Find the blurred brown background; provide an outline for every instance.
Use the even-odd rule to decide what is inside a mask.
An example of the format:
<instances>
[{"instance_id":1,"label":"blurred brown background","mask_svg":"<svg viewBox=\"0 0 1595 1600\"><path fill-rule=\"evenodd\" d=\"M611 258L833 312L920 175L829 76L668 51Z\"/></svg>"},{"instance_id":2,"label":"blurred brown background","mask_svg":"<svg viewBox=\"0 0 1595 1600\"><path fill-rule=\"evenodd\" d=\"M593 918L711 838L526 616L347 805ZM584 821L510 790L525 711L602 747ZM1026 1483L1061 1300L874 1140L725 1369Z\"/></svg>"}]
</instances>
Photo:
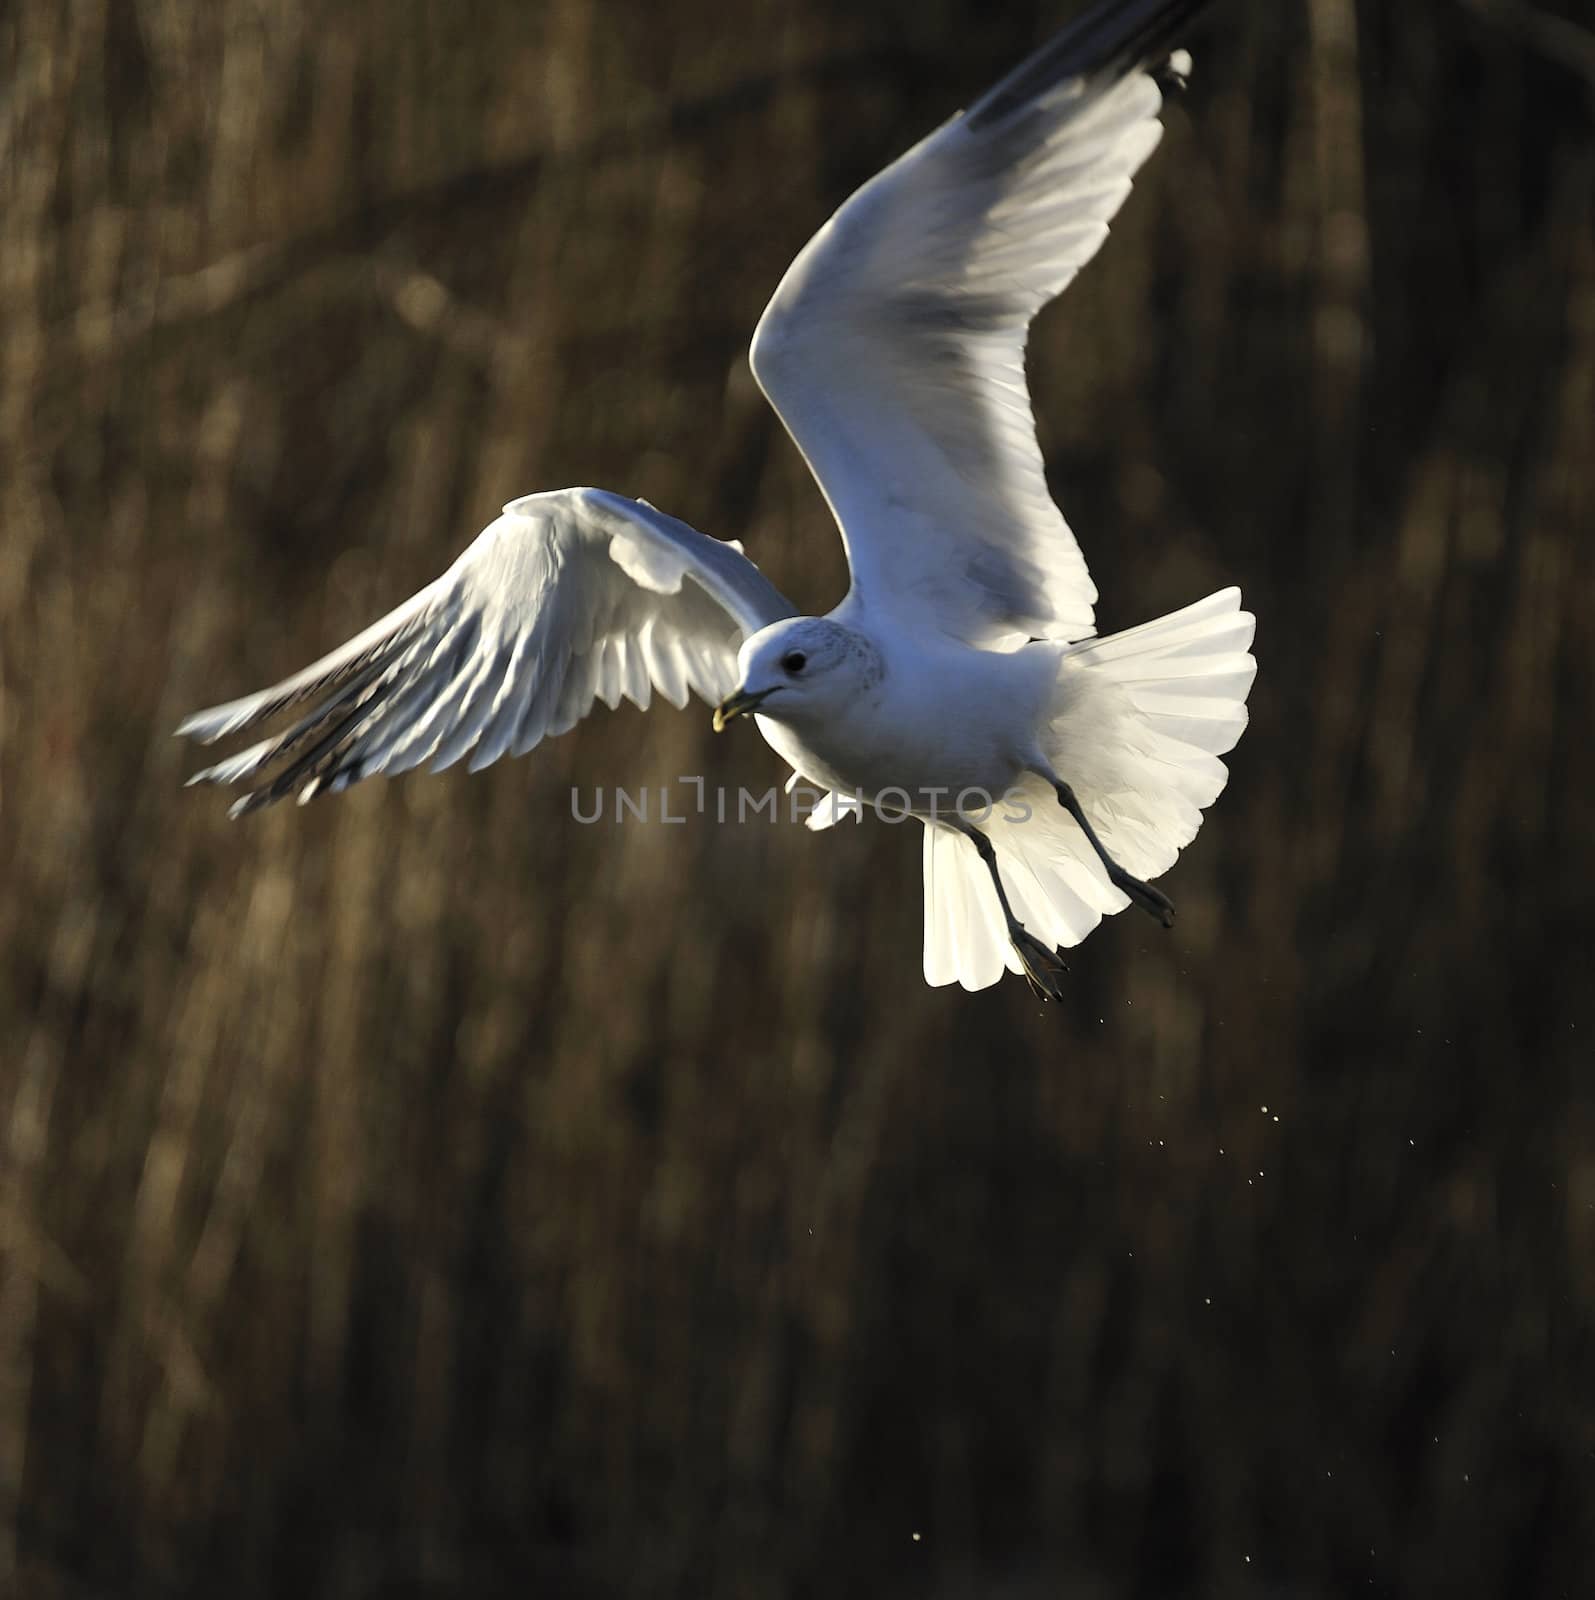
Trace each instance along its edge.
<instances>
[{"instance_id":1,"label":"blurred brown background","mask_svg":"<svg viewBox=\"0 0 1595 1600\"><path fill-rule=\"evenodd\" d=\"M976 997L922 985L917 831L575 824L570 785L665 784L684 772L761 789L781 772L750 731L714 740L706 710L602 713L527 761L394 782L232 824L168 733L185 711L282 676L411 593L516 493L581 482L637 493L748 549L801 605L834 604L845 569L820 499L746 371L746 339L789 258L851 188L980 89L1075 7L951 0L488 4L413 0L12 0L0 27L0 1593L24 1596L1197 1596L1583 1592L1595 1553L1595 1006L1591 1000L1595 658L1595 37L1577 0L1222 3L1192 33L1197 74L1103 256L1038 327L1031 364L1049 462L1116 629L1236 581L1259 616L1259 677L1230 789L1169 880L1178 930L1118 917L1075 954L1068 1005L1043 1009L1016 979Z\"/></svg>"}]
</instances>

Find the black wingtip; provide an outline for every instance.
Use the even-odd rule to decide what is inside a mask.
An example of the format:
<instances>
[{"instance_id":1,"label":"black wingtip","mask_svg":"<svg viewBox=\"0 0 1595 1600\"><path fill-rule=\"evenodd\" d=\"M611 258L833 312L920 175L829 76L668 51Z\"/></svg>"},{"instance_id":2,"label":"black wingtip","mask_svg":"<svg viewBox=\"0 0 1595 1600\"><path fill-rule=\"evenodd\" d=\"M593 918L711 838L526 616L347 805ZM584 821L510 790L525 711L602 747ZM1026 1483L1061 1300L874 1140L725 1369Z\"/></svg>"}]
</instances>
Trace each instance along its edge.
<instances>
[{"instance_id":1,"label":"black wingtip","mask_svg":"<svg viewBox=\"0 0 1595 1600\"><path fill-rule=\"evenodd\" d=\"M1074 80L1117 79L1156 62L1156 73L1164 73L1182 57L1185 72L1189 72L1190 56L1175 47L1180 34L1212 0L1102 0L1028 57L968 110L967 121L973 127L1009 116L1059 84ZM1184 75L1176 70L1172 77L1182 79Z\"/></svg>"}]
</instances>

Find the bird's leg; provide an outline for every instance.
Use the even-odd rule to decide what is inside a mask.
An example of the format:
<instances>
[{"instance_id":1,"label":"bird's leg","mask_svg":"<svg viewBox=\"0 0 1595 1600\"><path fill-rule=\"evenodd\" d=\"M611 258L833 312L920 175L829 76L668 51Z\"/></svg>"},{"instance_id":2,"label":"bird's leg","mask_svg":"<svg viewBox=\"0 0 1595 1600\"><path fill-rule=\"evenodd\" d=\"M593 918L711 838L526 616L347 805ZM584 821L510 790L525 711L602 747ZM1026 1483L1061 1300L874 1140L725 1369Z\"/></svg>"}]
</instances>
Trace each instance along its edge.
<instances>
[{"instance_id":1,"label":"bird's leg","mask_svg":"<svg viewBox=\"0 0 1595 1600\"><path fill-rule=\"evenodd\" d=\"M1111 882L1166 928L1173 927L1174 909L1170 901L1158 890L1124 870L1113 858L1102 844L1084 813L1070 785L1060 779L1052 778L1059 801L1079 825L1104 867Z\"/></svg>"},{"instance_id":2,"label":"bird's leg","mask_svg":"<svg viewBox=\"0 0 1595 1600\"><path fill-rule=\"evenodd\" d=\"M995 850L988 837L973 825L959 819L951 824L971 840L990 874L1014 949L1019 956L1028 983L1035 994L1043 1000L1062 1000L1063 994L1060 979L1068 970L1059 951L1051 949L1026 930L1013 913L998 871Z\"/></svg>"}]
</instances>

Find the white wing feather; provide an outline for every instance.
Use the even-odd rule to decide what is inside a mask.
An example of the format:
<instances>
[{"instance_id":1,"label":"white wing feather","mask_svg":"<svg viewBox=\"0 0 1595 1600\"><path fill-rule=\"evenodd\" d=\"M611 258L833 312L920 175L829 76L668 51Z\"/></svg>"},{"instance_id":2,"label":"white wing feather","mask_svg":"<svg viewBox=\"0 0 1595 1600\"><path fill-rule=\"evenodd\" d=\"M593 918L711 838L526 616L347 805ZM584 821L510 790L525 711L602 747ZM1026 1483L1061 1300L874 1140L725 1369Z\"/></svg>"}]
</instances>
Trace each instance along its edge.
<instances>
[{"instance_id":1,"label":"white wing feather","mask_svg":"<svg viewBox=\"0 0 1595 1600\"><path fill-rule=\"evenodd\" d=\"M1028 324L1097 251L1139 168L1159 141L1161 92L1151 76L1136 70L1198 6L1163 2L1100 7L854 194L804 249L782 280L756 331L750 355L754 373L814 472L843 533L853 574L852 600L871 613L937 629L975 644L1005 644L1027 637L1081 638L1093 632L1095 589L1076 541L1048 492L1024 372Z\"/></svg>"},{"instance_id":2,"label":"white wing feather","mask_svg":"<svg viewBox=\"0 0 1595 1600\"><path fill-rule=\"evenodd\" d=\"M206 744L251 727L309 699L317 703L288 729L194 775L190 783L240 784L291 753L296 759L232 806L234 816L295 793L301 803L320 791L336 792L373 773L397 774L428 762L437 771L469 755L472 771L571 728L599 699L613 708L624 695L646 710L654 688L679 707L691 692L712 703L735 689L737 649L745 636L795 611L735 545L713 540L647 505L602 491L572 488L513 501L440 578L346 645L271 689L190 716L176 731Z\"/></svg>"}]
</instances>

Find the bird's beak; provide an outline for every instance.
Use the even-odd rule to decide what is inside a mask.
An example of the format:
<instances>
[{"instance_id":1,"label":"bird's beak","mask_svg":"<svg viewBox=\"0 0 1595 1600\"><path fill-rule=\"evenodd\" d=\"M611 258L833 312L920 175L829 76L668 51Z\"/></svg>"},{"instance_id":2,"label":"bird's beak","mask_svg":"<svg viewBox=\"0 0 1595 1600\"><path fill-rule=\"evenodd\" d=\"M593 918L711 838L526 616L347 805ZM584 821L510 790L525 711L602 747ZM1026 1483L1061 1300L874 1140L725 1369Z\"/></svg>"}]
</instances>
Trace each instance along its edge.
<instances>
[{"instance_id":1,"label":"bird's beak","mask_svg":"<svg viewBox=\"0 0 1595 1600\"><path fill-rule=\"evenodd\" d=\"M726 725L737 716L754 711L779 685L759 691L739 690L722 701L715 710L713 717L713 728L717 733L723 731Z\"/></svg>"}]
</instances>

